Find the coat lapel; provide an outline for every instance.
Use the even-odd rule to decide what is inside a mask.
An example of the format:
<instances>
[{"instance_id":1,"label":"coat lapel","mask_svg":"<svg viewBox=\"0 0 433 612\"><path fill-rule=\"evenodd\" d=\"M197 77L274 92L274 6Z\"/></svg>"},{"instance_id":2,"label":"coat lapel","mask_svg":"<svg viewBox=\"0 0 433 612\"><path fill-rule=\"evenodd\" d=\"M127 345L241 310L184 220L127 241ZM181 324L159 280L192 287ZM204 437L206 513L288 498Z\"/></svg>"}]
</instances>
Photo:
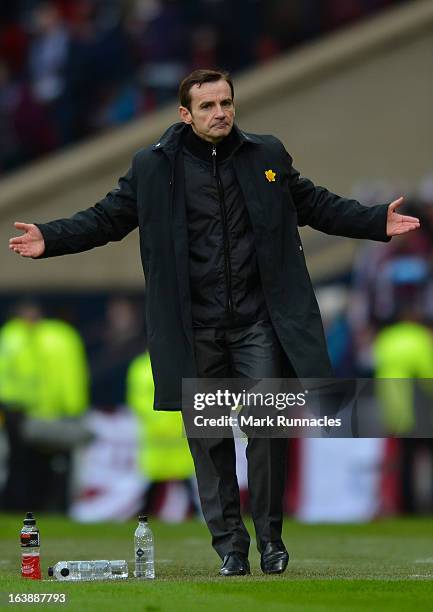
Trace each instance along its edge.
<instances>
[{"instance_id":1,"label":"coat lapel","mask_svg":"<svg viewBox=\"0 0 433 612\"><path fill-rule=\"evenodd\" d=\"M233 156L233 160L236 176L242 191L246 205L255 233L261 233L266 231L266 221L264 214L266 209L262 187L258 181L259 178L255 169L257 163L254 158L257 154L256 146L252 151L252 147L244 145L239 150L236 155Z\"/></svg>"}]
</instances>

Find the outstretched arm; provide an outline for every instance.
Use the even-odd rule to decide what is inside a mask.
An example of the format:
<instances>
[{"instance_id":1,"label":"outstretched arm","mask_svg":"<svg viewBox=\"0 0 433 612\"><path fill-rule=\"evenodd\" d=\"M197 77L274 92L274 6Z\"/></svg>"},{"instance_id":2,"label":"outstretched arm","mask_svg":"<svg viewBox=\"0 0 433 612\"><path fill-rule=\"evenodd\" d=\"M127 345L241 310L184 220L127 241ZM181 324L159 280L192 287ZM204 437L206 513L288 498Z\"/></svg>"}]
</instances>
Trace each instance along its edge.
<instances>
[{"instance_id":1,"label":"outstretched arm","mask_svg":"<svg viewBox=\"0 0 433 612\"><path fill-rule=\"evenodd\" d=\"M388 205L364 206L355 200L341 197L322 187L314 185L312 181L302 176L292 165L289 171L289 188L297 210L299 226L309 225L315 229L330 234L354 238L364 238L382 241L387 241L393 236L411 231L420 227L419 219L394 212L403 202L403 197L399 198Z\"/></svg>"},{"instance_id":2,"label":"outstretched arm","mask_svg":"<svg viewBox=\"0 0 433 612\"><path fill-rule=\"evenodd\" d=\"M10 249L25 257L49 257L80 252L104 245L110 241L117 241L123 238L138 225L136 193L137 194L135 169L133 163L132 167L125 176L121 177L117 188L108 193L106 197L95 205L68 218L40 224L15 223L15 227L25 233L20 236L14 237L9 242Z\"/></svg>"}]
</instances>

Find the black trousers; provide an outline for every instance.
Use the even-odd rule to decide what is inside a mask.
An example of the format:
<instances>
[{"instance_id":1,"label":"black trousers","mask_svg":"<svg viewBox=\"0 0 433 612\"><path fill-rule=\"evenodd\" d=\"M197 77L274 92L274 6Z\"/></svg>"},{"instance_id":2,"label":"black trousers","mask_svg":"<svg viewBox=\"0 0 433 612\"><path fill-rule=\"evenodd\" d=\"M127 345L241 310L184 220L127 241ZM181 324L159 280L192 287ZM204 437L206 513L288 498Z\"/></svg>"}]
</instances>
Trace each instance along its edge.
<instances>
[{"instance_id":1,"label":"black trousers","mask_svg":"<svg viewBox=\"0 0 433 612\"><path fill-rule=\"evenodd\" d=\"M249 554L250 537L241 517L239 489L236 474L236 458L233 438L190 438L188 442L194 462L203 514L212 536L212 544L221 558L233 550ZM270 322L260 321L250 326L232 329L200 328L195 329L195 349L200 378L278 378L282 376L282 349ZM281 542L283 515L283 498L285 482L287 450L287 439L276 438L272 439L249 437L246 454L248 463L248 482L251 510L254 523L258 550L262 551L268 541Z\"/></svg>"}]
</instances>

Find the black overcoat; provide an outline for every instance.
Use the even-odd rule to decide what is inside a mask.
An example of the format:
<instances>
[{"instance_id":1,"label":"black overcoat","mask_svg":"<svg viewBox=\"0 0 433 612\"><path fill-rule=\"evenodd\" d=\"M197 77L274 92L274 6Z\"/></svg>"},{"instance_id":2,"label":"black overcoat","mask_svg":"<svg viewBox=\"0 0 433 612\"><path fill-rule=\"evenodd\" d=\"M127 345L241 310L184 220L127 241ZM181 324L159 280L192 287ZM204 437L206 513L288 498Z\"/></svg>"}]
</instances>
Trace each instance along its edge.
<instances>
[{"instance_id":1,"label":"black overcoat","mask_svg":"<svg viewBox=\"0 0 433 612\"><path fill-rule=\"evenodd\" d=\"M178 410L181 406L182 377L194 378L197 374L194 354L188 268L188 239L183 181L176 181L176 156L185 124L177 123L170 127L156 144L138 151L127 174L119 180L118 186L96 205L69 218L38 225L45 239L45 257L81 252L122 238L139 225L141 256L146 282L146 318L149 348L155 384L154 408L158 410ZM342 198L302 177L292 166L292 159L276 137L245 133L235 126L242 144L233 155L234 169L245 199L254 234L260 275L271 321L285 353L298 377L332 377L320 313L306 266L303 249L297 228L306 224L325 233L350 237L387 241L386 230L387 205L365 207L353 200Z\"/></svg>"}]
</instances>

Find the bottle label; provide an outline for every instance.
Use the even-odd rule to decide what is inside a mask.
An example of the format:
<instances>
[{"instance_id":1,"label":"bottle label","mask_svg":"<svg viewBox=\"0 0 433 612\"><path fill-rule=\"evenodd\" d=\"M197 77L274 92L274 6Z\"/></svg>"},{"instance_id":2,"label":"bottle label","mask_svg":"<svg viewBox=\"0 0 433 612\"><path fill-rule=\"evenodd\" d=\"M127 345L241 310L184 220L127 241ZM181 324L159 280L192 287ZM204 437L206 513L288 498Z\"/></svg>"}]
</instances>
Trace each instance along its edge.
<instances>
[{"instance_id":1,"label":"bottle label","mask_svg":"<svg viewBox=\"0 0 433 612\"><path fill-rule=\"evenodd\" d=\"M23 554L22 557L21 575L26 578L35 579L41 579L40 559L39 555Z\"/></svg>"},{"instance_id":2,"label":"bottle label","mask_svg":"<svg viewBox=\"0 0 433 612\"><path fill-rule=\"evenodd\" d=\"M140 558L144 555L144 551L140 548L138 548L136 552L136 556Z\"/></svg>"},{"instance_id":3,"label":"bottle label","mask_svg":"<svg viewBox=\"0 0 433 612\"><path fill-rule=\"evenodd\" d=\"M39 547L40 545L40 536L39 532L34 532L32 533L21 533L20 539L21 543L21 547Z\"/></svg>"}]
</instances>

